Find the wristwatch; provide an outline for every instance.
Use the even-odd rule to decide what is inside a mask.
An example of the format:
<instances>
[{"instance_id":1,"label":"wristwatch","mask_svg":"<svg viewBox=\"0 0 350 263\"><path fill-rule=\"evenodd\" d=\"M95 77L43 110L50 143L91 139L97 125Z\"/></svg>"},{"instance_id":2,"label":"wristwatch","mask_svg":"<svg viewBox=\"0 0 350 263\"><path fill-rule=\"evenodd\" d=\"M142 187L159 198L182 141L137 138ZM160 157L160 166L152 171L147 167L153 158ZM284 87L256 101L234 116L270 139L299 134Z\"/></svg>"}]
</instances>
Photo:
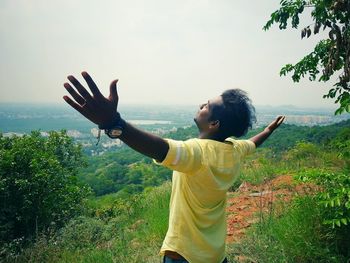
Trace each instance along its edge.
<instances>
[{"instance_id":1,"label":"wristwatch","mask_svg":"<svg viewBox=\"0 0 350 263\"><path fill-rule=\"evenodd\" d=\"M100 129L104 129L106 135L111 138L114 139L115 139L119 138L122 134L124 129L125 129L126 123L120 116L119 112L118 115L116 119L112 124L107 127L109 128L103 127L99 127Z\"/></svg>"},{"instance_id":2,"label":"wristwatch","mask_svg":"<svg viewBox=\"0 0 350 263\"><path fill-rule=\"evenodd\" d=\"M112 129L107 129L105 130L105 134L109 136L110 138L115 139L120 137L122 133L122 129L119 128L121 127L116 127Z\"/></svg>"}]
</instances>

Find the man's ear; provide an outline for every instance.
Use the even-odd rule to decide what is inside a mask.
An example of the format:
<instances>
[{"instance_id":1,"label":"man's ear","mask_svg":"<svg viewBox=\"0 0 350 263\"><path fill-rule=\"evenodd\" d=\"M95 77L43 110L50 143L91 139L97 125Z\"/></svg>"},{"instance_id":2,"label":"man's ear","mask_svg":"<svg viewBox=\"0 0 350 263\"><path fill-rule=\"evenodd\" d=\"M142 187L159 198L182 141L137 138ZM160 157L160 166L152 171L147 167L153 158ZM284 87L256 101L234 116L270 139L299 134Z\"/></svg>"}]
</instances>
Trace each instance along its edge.
<instances>
[{"instance_id":1,"label":"man's ear","mask_svg":"<svg viewBox=\"0 0 350 263\"><path fill-rule=\"evenodd\" d=\"M209 128L212 130L219 130L220 126L220 121L218 120L214 120L216 121L211 121L210 124Z\"/></svg>"}]
</instances>

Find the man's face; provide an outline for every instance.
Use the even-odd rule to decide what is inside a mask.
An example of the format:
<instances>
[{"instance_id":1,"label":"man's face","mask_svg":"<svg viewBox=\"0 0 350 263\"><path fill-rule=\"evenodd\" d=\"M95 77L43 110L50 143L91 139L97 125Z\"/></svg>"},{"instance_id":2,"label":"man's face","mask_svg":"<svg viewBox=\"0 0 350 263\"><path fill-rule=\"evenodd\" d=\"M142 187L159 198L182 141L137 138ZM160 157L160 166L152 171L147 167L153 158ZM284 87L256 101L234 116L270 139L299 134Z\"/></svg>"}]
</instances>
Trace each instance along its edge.
<instances>
[{"instance_id":1,"label":"man's face","mask_svg":"<svg viewBox=\"0 0 350 263\"><path fill-rule=\"evenodd\" d=\"M199 109L194 119L195 122L197 126L200 131L204 131L209 129L210 123L212 120L210 119L212 115L213 109L216 107L220 107L223 105L223 101L221 95L217 97L212 99L207 102L200 105Z\"/></svg>"}]
</instances>

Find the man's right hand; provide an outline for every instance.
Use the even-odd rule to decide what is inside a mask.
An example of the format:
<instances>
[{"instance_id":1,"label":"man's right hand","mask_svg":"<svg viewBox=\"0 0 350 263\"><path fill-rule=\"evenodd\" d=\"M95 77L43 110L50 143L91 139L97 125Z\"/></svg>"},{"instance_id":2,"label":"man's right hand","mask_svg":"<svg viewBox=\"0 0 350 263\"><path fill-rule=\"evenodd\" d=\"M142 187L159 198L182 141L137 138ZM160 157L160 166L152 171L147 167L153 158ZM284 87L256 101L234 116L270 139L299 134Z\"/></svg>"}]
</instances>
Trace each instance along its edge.
<instances>
[{"instance_id":1,"label":"man's right hand","mask_svg":"<svg viewBox=\"0 0 350 263\"><path fill-rule=\"evenodd\" d=\"M118 100L117 88L116 85L118 81L117 79L112 81L110 85L110 93L108 98L104 97L88 73L84 71L81 73L83 77L88 85L92 93L92 95L85 89L75 77L71 75L67 77L72 84L75 88L72 87L70 83L64 83L64 86L73 98L74 100L67 96L64 96L63 99L71 106L85 117L94 123L102 127L107 127L116 120L119 116L117 112Z\"/></svg>"},{"instance_id":2,"label":"man's right hand","mask_svg":"<svg viewBox=\"0 0 350 263\"><path fill-rule=\"evenodd\" d=\"M88 119L96 124L100 127L107 127L114 123L116 119L120 117L117 111L118 101L118 96L116 86L118 80L114 80L110 85L110 96L107 98L102 95L94 82L87 72L82 72L83 77L87 83L92 93L92 95L84 88L74 76L68 76L68 80L72 83L75 89L68 83L64 83L64 86L71 95L74 100L67 96L63 97L66 102ZM143 154L159 161L163 161L169 149L168 142L156 135L140 130L126 122L123 132L119 138L125 143L135 150Z\"/></svg>"}]
</instances>

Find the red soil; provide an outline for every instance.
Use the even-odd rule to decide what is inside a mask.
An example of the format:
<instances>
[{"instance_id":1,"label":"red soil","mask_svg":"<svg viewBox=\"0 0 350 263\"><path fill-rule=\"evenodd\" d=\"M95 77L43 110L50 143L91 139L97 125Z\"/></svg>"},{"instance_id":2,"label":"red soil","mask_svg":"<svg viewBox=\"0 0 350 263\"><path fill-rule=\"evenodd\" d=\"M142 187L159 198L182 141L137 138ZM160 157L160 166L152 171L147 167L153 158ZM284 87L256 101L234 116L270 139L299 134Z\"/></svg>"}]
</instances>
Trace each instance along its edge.
<instances>
[{"instance_id":1,"label":"red soil","mask_svg":"<svg viewBox=\"0 0 350 263\"><path fill-rule=\"evenodd\" d=\"M238 191L228 193L227 214L227 242L237 242L244 234L247 228L260 220L260 216L264 213L271 211L272 209L276 212L279 206L274 203L282 200L282 203L289 202L294 196L304 194L312 189L311 185L301 184L297 184L293 181L293 177L290 175L282 175L272 180L265 182L259 185L252 185L244 181L237 190Z\"/></svg>"}]
</instances>

